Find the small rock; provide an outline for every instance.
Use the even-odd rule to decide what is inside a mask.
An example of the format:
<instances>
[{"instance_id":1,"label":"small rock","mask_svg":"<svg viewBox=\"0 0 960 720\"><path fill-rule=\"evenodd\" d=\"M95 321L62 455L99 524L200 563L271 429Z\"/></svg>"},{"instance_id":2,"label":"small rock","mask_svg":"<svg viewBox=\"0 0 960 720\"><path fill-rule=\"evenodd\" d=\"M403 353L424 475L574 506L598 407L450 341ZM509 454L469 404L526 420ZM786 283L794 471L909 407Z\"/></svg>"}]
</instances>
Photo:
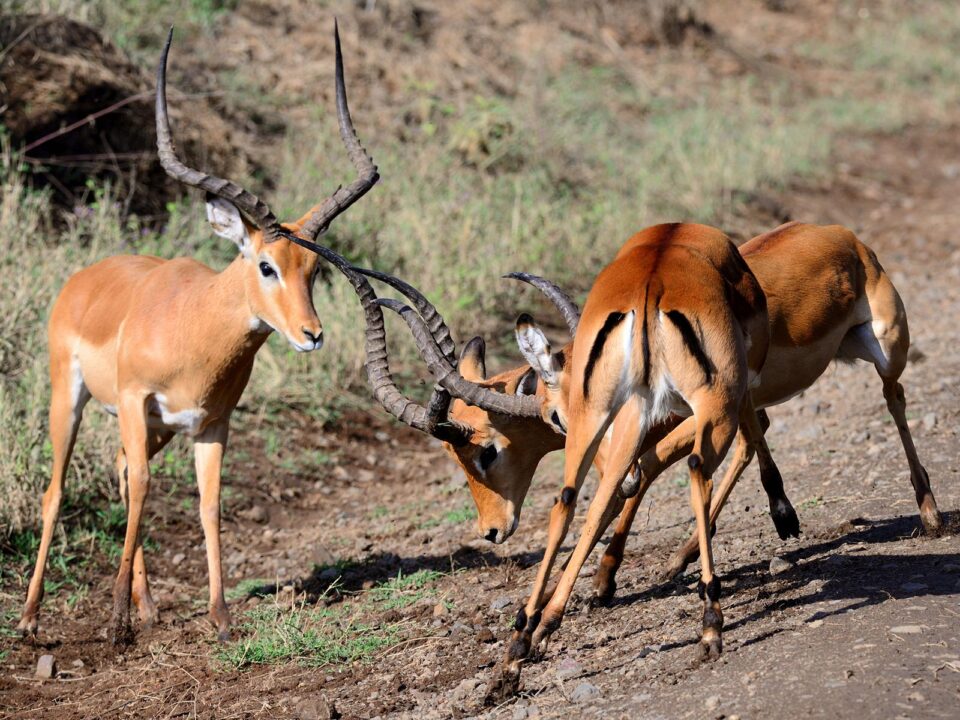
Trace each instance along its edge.
<instances>
[{"instance_id":1,"label":"small rock","mask_svg":"<svg viewBox=\"0 0 960 720\"><path fill-rule=\"evenodd\" d=\"M495 635L489 627L482 627L477 633L477 640L482 643L492 643L496 641Z\"/></svg>"},{"instance_id":2,"label":"small rock","mask_svg":"<svg viewBox=\"0 0 960 720\"><path fill-rule=\"evenodd\" d=\"M452 692L452 699L456 702L461 702L469 697L482 682L479 678L467 678L461 681Z\"/></svg>"},{"instance_id":3,"label":"small rock","mask_svg":"<svg viewBox=\"0 0 960 720\"><path fill-rule=\"evenodd\" d=\"M775 557L771 559L769 566L769 573L772 575L777 575L788 571L794 568L794 564L780 557Z\"/></svg>"},{"instance_id":4,"label":"small rock","mask_svg":"<svg viewBox=\"0 0 960 720\"><path fill-rule=\"evenodd\" d=\"M332 473L333 477L338 480L342 481L346 481L350 479L350 475L348 471L342 466L338 465L333 468Z\"/></svg>"},{"instance_id":5,"label":"small rock","mask_svg":"<svg viewBox=\"0 0 960 720\"><path fill-rule=\"evenodd\" d=\"M706 710L711 712L716 710L720 704L720 699L718 695L713 695L706 698L705 703Z\"/></svg>"},{"instance_id":6,"label":"small rock","mask_svg":"<svg viewBox=\"0 0 960 720\"><path fill-rule=\"evenodd\" d=\"M566 680L583 674L583 665L571 658L565 656L558 664L556 670L556 675L559 680Z\"/></svg>"},{"instance_id":7,"label":"small rock","mask_svg":"<svg viewBox=\"0 0 960 720\"><path fill-rule=\"evenodd\" d=\"M913 702L925 702L925 697L922 693L918 692L913 692L907 695L907 700Z\"/></svg>"},{"instance_id":8,"label":"small rock","mask_svg":"<svg viewBox=\"0 0 960 720\"><path fill-rule=\"evenodd\" d=\"M54 656L46 653L39 658L35 672L35 676L42 679L50 679L56 676L56 662Z\"/></svg>"},{"instance_id":9,"label":"small rock","mask_svg":"<svg viewBox=\"0 0 960 720\"><path fill-rule=\"evenodd\" d=\"M82 659L75 659L71 664L72 667L78 670L84 668L85 664Z\"/></svg>"},{"instance_id":10,"label":"small rock","mask_svg":"<svg viewBox=\"0 0 960 720\"><path fill-rule=\"evenodd\" d=\"M389 434L383 431L377 431L374 436L377 441L382 442L387 442L390 438Z\"/></svg>"},{"instance_id":11,"label":"small rock","mask_svg":"<svg viewBox=\"0 0 960 720\"><path fill-rule=\"evenodd\" d=\"M818 620L809 621L811 622L807 623L808 627L812 628L816 628L820 627L824 624L824 620L822 619L816 619Z\"/></svg>"},{"instance_id":12,"label":"small rock","mask_svg":"<svg viewBox=\"0 0 960 720\"><path fill-rule=\"evenodd\" d=\"M922 634L923 630L923 626L917 625L900 625L898 626L894 626L890 628L890 633L900 635L915 634Z\"/></svg>"},{"instance_id":13,"label":"small rock","mask_svg":"<svg viewBox=\"0 0 960 720\"><path fill-rule=\"evenodd\" d=\"M184 562L185 558L185 553L177 553L172 557L171 561L173 565L178 566Z\"/></svg>"},{"instance_id":14,"label":"small rock","mask_svg":"<svg viewBox=\"0 0 960 720\"><path fill-rule=\"evenodd\" d=\"M473 632L471 627L465 623L458 621L452 625L450 636L453 637L467 637Z\"/></svg>"},{"instance_id":15,"label":"small rock","mask_svg":"<svg viewBox=\"0 0 960 720\"><path fill-rule=\"evenodd\" d=\"M907 592L918 592L927 589L928 585L924 583L914 582L909 582L901 584L900 589L901 589Z\"/></svg>"},{"instance_id":16,"label":"small rock","mask_svg":"<svg viewBox=\"0 0 960 720\"><path fill-rule=\"evenodd\" d=\"M246 513L246 517L256 523L263 524L267 522L269 518L267 511L262 505L257 504L252 506Z\"/></svg>"},{"instance_id":17,"label":"small rock","mask_svg":"<svg viewBox=\"0 0 960 720\"><path fill-rule=\"evenodd\" d=\"M575 703L584 703L596 698L600 695L600 689L596 686L588 682L580 682L574 689L570 695L570 700Z\"/></svg>"},{"instance_id":18,"label":"small rock","mask_svg":"<svg viewBox=\"0 0 960 720\"><path fill-rule=\"evenodd\" d=\"M932 430L937 424L938 419L936 413L932 412L927 412L924 416L922 421L924 429L928 431Z\"/></svg>"},{"instance_id":19,"label":"small rock","mask_svg":"<svg viewBox=\"0 0 960 720\"><path fill-rule=\"evenodd\" d=\"M434 617L441 617L447 615L449 611L445 604L441 602L434 605L432 613Z\"/></svg>"},{"instance_id":20,"label":"small rock","mask_svg":"<svg viewBox=\"0 0 960 720\"><path fill-rule=\"evenodd\" d=\"M519 703L514 706L511 717L512 717L512 720L527 720L528 716L528 711L526 703Z\"/></svg>"},{"instance_id":21,"label":"small rock","mask_svg":"<svg viewBox=\"0 0 960 720\"><path fill-rule=\"evenodd\" d=\"M960 565L953 563L947 563L942 566L942 571L950 573L955 573L960 572Z\"/></svg>"},{"instance_id":22,"label":"small rock","mask_svg":"<svg viewBox=\"0 0 960 720\"><path fill-rule=\"evenodd\" d=\"M505 596L500 596L493 601L490 606L492 610L498 611L502 611L511 605L512 601L511 597Z\"/></svg>"},{"instance_id":23,"label":"small rock","mask_svg":"<svg viewBox=\"0 0 960 720\"><path fill-rule=\"evenodd\" d=\"M376 476L374 472L370 470L366 469L358 469L355 476L357 481L362 482L370 482L374 480Z\"/></svg>"}]
</instances>

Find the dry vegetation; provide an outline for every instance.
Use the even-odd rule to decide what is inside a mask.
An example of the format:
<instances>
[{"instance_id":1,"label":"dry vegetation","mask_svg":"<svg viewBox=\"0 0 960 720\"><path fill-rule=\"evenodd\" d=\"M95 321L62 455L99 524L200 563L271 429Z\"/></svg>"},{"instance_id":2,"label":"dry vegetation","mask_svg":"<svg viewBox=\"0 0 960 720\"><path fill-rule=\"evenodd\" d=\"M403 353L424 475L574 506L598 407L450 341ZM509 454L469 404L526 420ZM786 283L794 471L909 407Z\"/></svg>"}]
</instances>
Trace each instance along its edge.
<instances>
[{"instance_id":1,"label":"dry vegetation","mask_svg":"<svg viewBox=\"0 0 960 720\"><path fill-rule=\"evenodd\" d=\"M338 148L331 116L329 26L335 11L346 30L346 61L354 114L363 139L381 167L384 181L337 225L327 239L355 260L412 278L433 297L462 337L484 330L505 349L510 317L520 310L520 290L496 278L513 269L540 272L582 293L594 272L631 231L655 222L678 219L712 222L742 236L759 230L745 218L768 214L771 226L782 218L765 204L766 192L798 176L830 172L831 143L838 133L896 129L907 123L942 120L960 97L960 11L954 2L926 2L921 13L904 13L897 3L870 3L866 16L852 3L838 2L834 36L798 40L791 57L822 78L815 91L742 44L713 36L694 22L676 37L649 31L647 16L629 21L626 2L603 7L554 1L542 15L510 1L487 13L484 3L424 3L425 11L401 2L241 3L201 0L137 3L120 0L2 1L2 12L56 12L95 24L149 74L167 19L176 19L179 34L173 57L175 76L186 92L219 91L213 106L260 146L252 151L263 174L252 178L284 218L297 215L348 173ZM78 267L117 252L190 253L219 268L229 260L229 249L212 239L196 197L170 204L160 224L127 213L116 182L92 183L78 202L66 204L6 137L0 171L0 495L0 533L10 552L30 547L50 461L46 432L45 317L60 285ZM314 291L329 342L317 356L299 357L274 338L260 355L241 421L280 425L294 412L332 420L344 405L365 405L360 321L351 290L332 275ZM114 421L91 406L82 430L68 489L67 532L100 523L115 493L107 468L114 447ZM297 31L303 57L288 58L250 31L259 23L292 30L303 17L310 29ZM407 342L395 342L396 364L408 378L418 373ZM192 120L184 111L175 132Z\"/></svg>"}]
</instances>

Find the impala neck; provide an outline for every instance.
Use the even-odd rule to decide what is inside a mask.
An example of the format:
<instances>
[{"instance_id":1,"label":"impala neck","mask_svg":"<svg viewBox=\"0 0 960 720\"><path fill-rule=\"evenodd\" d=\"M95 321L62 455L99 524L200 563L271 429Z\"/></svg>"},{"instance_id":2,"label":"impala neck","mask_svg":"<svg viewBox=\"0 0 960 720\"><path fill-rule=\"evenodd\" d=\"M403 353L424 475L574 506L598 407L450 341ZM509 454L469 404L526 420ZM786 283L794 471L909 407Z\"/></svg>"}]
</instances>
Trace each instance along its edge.
<instances>
[{"instance_id":1,"label":"impala neck","mask_svg":"<svg viewBox=\"0 0 960 720\"><path fill-rule=\"evenodd\" d=\"M239 256L221 272L214 276L211 287L204 294L204 300L199 306L204 308L201 321L210 328L210 338L215 339L225 353L251 360L273 330L269 325L258 320L251 308L247 290L245 260Z\"/></svg>"}]
</instances>

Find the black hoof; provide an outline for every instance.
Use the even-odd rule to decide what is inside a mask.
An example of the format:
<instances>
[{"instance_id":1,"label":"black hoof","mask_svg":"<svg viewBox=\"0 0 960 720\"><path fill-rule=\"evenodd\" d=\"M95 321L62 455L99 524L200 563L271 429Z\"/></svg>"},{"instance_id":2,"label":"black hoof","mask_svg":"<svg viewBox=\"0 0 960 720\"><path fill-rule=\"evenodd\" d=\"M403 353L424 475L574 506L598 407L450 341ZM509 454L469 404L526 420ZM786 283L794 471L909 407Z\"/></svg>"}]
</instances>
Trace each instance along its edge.
<instances>
[{"instance_id":1,"label":"black hoof","mask_svg":"<svg viewBox=\"0 0 960 720\"><path fill-rule=\"evenodd\" d=\"M594 588L594 593L590 600L591 607L609 607L613 599L618 586L614 580L610 580L602 585Z\"/></svg>"},{"instance_id":2,"label":"black hoof","mask_svg":"<svg viewBox=\"0 0 960 720\"><path fill-rule=\"evenodd\" d=\"M134 639L134 634L129 621L124 622L120 621L114 623L111 633L111 641L114 646L123 647L131 645Z\"/></svg>"},{"instance_id":3,"label":"black hoof","mask_svg":"<svg viewBox=\"0 0 960 720\"><path fill-rule=\"evenodd\" d=\"M718 637L714 637L709 639L701 639L697 646L696 659L699 663L712 662L718 660L722 652L722 639Z\"/></svg>"},{"instance_id":4,"label":"black hoof","mask_svg":"<svg viewBox=\"0 0 960 720\"><path fill-rule=\"evenodd\" d=\"M781 540L785 540L790 537L798 538L800 534L800 526L798 517L792 505L787 501L781 501L771 508L771 514L777 533Z\"/></svg>"}]
</instances>

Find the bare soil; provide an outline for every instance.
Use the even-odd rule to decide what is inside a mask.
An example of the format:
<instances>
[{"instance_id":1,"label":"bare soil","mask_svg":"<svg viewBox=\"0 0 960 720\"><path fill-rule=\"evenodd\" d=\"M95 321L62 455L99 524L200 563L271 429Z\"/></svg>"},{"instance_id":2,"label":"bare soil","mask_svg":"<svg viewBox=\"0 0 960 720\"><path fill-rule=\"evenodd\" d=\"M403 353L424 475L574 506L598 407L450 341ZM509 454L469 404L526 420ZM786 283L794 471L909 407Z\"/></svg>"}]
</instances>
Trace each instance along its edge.
<instances>
[{"instance_id":1,"label":"bare soil","mask_svg":"<svg viewBox=\"0 0 960 720\"><path fill-rule=\"evenodd\" d=\"M906 299L915 350L904 379L916 440L951 532L937 540L921 536L904 457L873 372L865 366L834 366L812 390L773 411L769 437L802 522L802 538L781 543L771 525L754 469L748 471L720 523L714 546L724 579L725 651L719 663L697 668L692 661L699 613L694 574L663 585L659 569L691 527L686 491L669 472L654 488L638 520L612 608L591 608L586 578L544 661L525 668L523 694L507 707L483 708L482 699L515 613L532 581L559 467L557 457L545 462L518 533L499 548L474 538L471 523L445 523L443 514L461 509L470 500L441 448L374 415L347 418L332 432L305 421L289 429L300 445L330 454L332 462L299 472L279 470L254 432L240 430L233 443L248 453L231 467L223 543L229 588L245 578L277 578L279 591L312 599L330 583L313 569L347 557L356 561L339 584L345 594L420 568L443 571L434 594L409 607L361 618L369 624L401 623L403 642L365 662L320 668L289 664L232 671L213 660L214 635L205 618L205 563L199 523L176 507L192 488L152 500L151 534L161 549L148 558L163 622L139 634L135 645L120 654L105 639L113 567L102 557L92 575L93 591L70 612L55 597L47 598L38 645L3 639L2 706L10 717L322 717L333 709L344 717L437 716L552 717L571 714L617 717L955 717L960 693L960 570L958 455L960 373L955 316L960 304L960 245L951 232L954 200L960 193L960 139L955 128L916 127L898 135L843 142L830 182L792 188L779 199L794 217L849 223L876 250ZM31 677L39 655L52 652L65 673L45 683ZM254 503L269 513L265 526L244 518ZM252 597L231 603L233 613L273 599ZM774 556L790 564L786 571L770 574Z\"/></svg>"}]
</instances>

